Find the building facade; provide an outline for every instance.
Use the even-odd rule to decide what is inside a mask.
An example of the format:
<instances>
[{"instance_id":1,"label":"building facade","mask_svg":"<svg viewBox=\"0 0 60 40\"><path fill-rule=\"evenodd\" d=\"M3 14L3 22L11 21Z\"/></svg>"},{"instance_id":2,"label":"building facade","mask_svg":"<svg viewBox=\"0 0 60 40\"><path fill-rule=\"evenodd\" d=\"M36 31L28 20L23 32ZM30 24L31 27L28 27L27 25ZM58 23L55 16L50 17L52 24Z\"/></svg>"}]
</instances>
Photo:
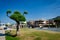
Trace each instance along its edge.
<instances>
[{"instance_id":1,"label":"building facade","mask_svg":"<svg viewBox=\"0 0 60 40\"><path fill-rule=\"evenodd\" d=\"M55 26L55 22L52 20L34 20L36 21L31 21L27 22L27 24L28 26L33 28L34 27L50 27L48 26L52 27Z\"/></svg>"}]
</instances>

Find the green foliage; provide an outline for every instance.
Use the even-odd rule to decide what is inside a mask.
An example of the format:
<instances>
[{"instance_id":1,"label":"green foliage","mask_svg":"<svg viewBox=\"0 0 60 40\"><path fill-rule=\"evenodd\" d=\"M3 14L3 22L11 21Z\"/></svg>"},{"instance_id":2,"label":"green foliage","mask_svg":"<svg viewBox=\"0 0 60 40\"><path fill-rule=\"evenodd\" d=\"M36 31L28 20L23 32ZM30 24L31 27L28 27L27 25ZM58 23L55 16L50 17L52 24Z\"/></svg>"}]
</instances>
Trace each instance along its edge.
<instances>
[{"instance_id":1,"label":"green foliage","mask_svg":"<svg viewBox=\"0 0 60 40\"><path fill-rule=\"evenodd\" d=\"M16 21L17 24L16 28L17 26L17 30L18 32L19 28L20 21L26 21L26 18L24 17L25 16L20 13L21 12L15 11L12 15L8 16L9 13L11 13L11 11L7 11L7 16L13 20ZM25 12L25 14L26 14L26 13Z\"/></svg>"},{"instance_id":2,"label":"green foliage","mask_svg":"<svg viewBox=\"0 0 60 40\"><path fill-rule=\"evenodd\" d=\"M26 11L24 11L24 14L28 14L28 12Z\"/></svg>"},{"instance_id":3,"label":"green foliage","mask_svg":"<svg viewBox=\"0 0 60 40\"><path fill-rule=\"evenodd\" d=\"M8 14L12 13L11 12L9 9L6 13L9 18Z\"/></svg>"},{"instance_id":4,"label":"green foliage","mask_svg":"<svg viewBox=\"0 0 60 40\"><path fill-rule=\"evenodd\" d=\"M6 36L6 40L19 40L21 39L17 37L7 36Z\"/></svg>"},{"instance_id":5,"label":"green foliage","mask_svg":"<svg viewBox=\"0 0 60 40\"><path fill-rule=\"evenodd\" d=\"M54 22L56 22L56 24L59 28L60 26L60 16L56 16L58 17L53 18Z\"/></svg>"},{"instance_id":6,"label":"green foliage","mask_svg":"<svg viewBox=\"0 0 60 40\"><path fill-rule=\"evenodd\" d=\"M9 11L8 9L7 13L11 13L10 9Z\"/></svg>"},{"instance_id":7,"label":"green foliage","mask_svg":"<svg viewBox=\"0 0 60 40\"><path fill-rule=\"evenodd\" d=\"M41 40L41 38L39 37L37 37L33 40Z\"/></svg>"},{"instance_id":8,"label":"green foliage","mask_svg":"<svg viewBox=\"0 0 60 40\"><path fill-rule=\"evenodd\" d=\"M6 27L9 25L5 24Z\"/></svg>"},{"instance_id":9,"label":"green foliage","mask_svg":"<svg viewBox=\"0 0 60 40\"><path fill-rule=\"evenodd\" d=\"M53 18L53 20L60 20L60 16L56 16L58 17Z\"/></svg>"},{"instance_id":10,"label":"green foliage","mask_svg":"<svg viewBox=\"0 0 60 40\"><path fill-rule=\"evenodd\" d=\"M16 21L17 22L21 21L25 21L26 19L25 18L20 12L16 11L9 17L12 19Z\"/></svg>"}]
</instances>

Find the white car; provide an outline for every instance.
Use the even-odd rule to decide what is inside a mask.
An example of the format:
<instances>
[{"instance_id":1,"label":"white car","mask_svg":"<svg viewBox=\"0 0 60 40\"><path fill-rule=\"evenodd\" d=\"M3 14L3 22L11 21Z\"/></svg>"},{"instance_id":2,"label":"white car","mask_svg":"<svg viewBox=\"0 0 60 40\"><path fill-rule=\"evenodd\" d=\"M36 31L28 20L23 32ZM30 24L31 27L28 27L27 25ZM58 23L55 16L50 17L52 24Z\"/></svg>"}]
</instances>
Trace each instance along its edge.
<instances>
[{"instance_id":1,"label":"white car","mask_svg":"<svg viewBox=\"0 0 60 40\"><path fill-rule=\"evenodd\" d=\"M0 24L0 30L4 29L6 27L5 24L1 23Z\"/></svg>"},{"instance_id":2,"label":"white car","mask_svg":"<svg viewBox=\"0 0 60 40\"><path fill-rule=\"evenodd\" d=\"M0 29L2 29L6 28L6 26L0 26Z\"/></svg>"}]
</instances>

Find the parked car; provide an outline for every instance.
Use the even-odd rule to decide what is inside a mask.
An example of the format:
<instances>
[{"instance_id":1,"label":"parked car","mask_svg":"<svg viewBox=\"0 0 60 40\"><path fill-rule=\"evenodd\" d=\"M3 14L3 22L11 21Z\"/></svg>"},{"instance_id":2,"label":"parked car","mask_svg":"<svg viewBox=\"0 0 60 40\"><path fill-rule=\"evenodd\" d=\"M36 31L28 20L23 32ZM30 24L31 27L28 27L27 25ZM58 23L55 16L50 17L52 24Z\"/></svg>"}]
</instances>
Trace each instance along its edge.
<instances>
[{"instance_id":1,"label":"parked car","mask_svg":"<svg viewBox=\"0 0 60 40\"><path fill-rule=\"evenodd\" d=\"M4 30L8 29L6 28L8 27L4 27Z\"/></svg>"},{"instance_id":2,"label":"parked car","mask_svg":"<svg viewBox=\"0 0 60 40\"><path fill-rule=\"evenodd\" d=\"M6 27L4 23L0 23L0 30L4 29Z\"/></svg>"}]
</instances>

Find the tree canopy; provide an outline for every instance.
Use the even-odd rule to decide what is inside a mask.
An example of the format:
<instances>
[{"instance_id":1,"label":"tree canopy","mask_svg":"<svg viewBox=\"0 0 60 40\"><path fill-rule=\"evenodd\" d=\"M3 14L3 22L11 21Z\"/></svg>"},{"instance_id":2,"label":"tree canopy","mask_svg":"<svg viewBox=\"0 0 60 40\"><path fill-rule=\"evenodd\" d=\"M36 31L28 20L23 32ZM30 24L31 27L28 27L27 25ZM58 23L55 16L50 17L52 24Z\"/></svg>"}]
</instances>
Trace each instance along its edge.
<instances>
[{"instance_id":1,"label":"tree canopy","mask_svg":"<svg viewBox=\"0 0 60 40\"><path fill-rule=\"evenodd\" d=\"M26 19L24 15L25 14L27 14L27 12L24 12L22 15L20 12L16 11L12 14L9 16L8 15L9 14L12 12L9 10L6 12L7 16L13 20L16 21L17 25L16 27L17 31L16 29L16 36L19 30L20 22L21 21L26 21Z\"/></svg>"},{"instance_id":2,"label":"tree canopy","mask_svg":"<svg viewBox=\"0 0 60 40\"><path fill-rule=\"evenodd\" d=\"M25 18L20 12L16 11L9 17L12 19L16 21L17 22L21 21L25 21L26 19Z\"/></svg>"},{"instance_id":3,"label":"tree canopy","mask_svg":"<svg viewBox=\"0 0 60 40\"><path fill-rule=\"evenodd\" d=\"M59 28L60 26L60 16L58 16L54 18L51 20L55 20L54 21Z\"/></svg>"},{"instance_id":4,"label":"tree canopy","mask_svg":"<svg viewBox=\"0 0 60 40\"><path fill-rule=\"evenodd\" d=\"M53 18L53 20L60 20L60 16L56 16L58 17Z\"/></svg>"}]
</instances>

